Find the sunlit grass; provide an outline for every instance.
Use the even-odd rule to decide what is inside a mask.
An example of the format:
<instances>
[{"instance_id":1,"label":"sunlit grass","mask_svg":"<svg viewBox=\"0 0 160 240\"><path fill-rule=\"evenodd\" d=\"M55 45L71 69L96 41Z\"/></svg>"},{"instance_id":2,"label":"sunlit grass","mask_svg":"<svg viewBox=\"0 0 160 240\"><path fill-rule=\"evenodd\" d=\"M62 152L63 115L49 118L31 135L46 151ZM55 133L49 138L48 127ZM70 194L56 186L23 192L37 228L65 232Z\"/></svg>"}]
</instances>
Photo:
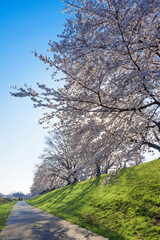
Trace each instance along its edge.
<instances>
[{"instance_id":1,"label":"sunlit grass","mask_svg":"<svg viewBox=\"0 0 160 240\"><path fill-rule=\"evenodd\" d=\"M8 201L2 200L2 197L0 200L0 233L5 225L7 219L12 209L14 204L15 204L15 201Z\"/></svg>"},{"instance_id":2,"label":"sunlit grass","mask_svg":"<svg viewBox=\"0 0 160 240\"><path fill-rule=\"evenodd\" d=\"M28 203L69 221L75 223L101 235L107 237L111 240L136 240L140 239L145 240L156 240L160 239L160 160L156 160L142 164L138 166L121 170L116 181L104 187L103 182L107 175L103 175L99 178L97 178L62 188L34 198L28 201Z\"/></svg>"}]
</instances>

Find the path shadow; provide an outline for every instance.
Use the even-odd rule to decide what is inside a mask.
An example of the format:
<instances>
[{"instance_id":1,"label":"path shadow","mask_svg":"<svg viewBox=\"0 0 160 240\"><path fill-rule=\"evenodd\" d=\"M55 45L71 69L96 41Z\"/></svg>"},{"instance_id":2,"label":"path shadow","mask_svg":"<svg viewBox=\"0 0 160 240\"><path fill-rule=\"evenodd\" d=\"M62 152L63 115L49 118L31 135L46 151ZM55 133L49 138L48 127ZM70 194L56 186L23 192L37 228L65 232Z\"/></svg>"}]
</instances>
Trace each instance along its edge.
<instances>
[{"instance_id":1,"label":"path shadow","mask_svg":"<svg viewBox=\"0 0 160 240\"><path fill-rule=\"evenodd\" d=\"M5 228L0 237L1 240L58 240L76 240L81 239L100 240L100 238L95 238L95 234L77 226L63 220L43 211L31 206L27 204L19 203L14 208Z\"/></svg>"}]
</instances>

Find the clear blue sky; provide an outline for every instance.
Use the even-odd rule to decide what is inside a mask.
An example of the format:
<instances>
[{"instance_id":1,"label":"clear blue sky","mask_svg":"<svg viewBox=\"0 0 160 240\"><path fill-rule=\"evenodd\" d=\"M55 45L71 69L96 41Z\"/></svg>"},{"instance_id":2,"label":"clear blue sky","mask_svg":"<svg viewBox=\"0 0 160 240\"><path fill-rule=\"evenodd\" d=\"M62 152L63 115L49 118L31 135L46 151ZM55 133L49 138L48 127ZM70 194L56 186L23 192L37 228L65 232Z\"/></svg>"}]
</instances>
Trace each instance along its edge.
<instances>
[{"instance_id":1,"label":"clear blue sky","mask_svg":"<svg viewBox=\"0 0 160 240\"><path fill-rule=\"evenodd\" d=\"M34 109L30 100L26 99L15 98L10 96L11 86L17 85L22 86L26 83L34 88L37 82L45 82L50 84L54 84L50 76L52 71L46 71L46 66L32 55L31 51L37 49L39 53L45 53L45 51L48 47L49 40L57 40L57 34L62 33L65 16L62 12L63 7L63 3L58 0L0 0L0 55L0 113L0 192L7 194L14 191L22 191L25 193L29 192L30 187L32 183L35 163L38 163L38 156L42 153L44 145L44 137L46 133L41 126L38 125L38 120L42 114L42 110L38 109Z\"/></svg>"}]
</instances>

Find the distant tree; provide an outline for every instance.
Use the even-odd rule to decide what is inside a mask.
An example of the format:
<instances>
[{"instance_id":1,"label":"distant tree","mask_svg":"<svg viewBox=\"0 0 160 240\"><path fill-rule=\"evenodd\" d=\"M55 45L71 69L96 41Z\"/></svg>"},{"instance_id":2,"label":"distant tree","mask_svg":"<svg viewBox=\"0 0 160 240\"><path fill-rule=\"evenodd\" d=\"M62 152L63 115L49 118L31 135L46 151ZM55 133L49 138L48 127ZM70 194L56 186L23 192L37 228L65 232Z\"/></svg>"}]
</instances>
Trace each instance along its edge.
<instances>
[{"instance_id":1,"label":"distant tree","mask_svg":"<svg viewBox=\"0 0 160 240\"><path fill-rule=\"evenodd\" d=\"M12 197L21 198L25 197L25 194L21 192L14 192L10 195L12 195Z\"/></svg>"},{"instance_id":2,"label":"distant tree","mask_svg":"<svg viewBox=\"0 0 160 240\"><path fill-rule=\"evenodd\" d=\"M34 176L33 183L30 190L32 196L34 196L42 193L47 192L52 189L54 189L54 183L56 182L52 181L55 179L53 177L51 178L50 174L47 168L44 166L40 164L41 165L36 165L36 168Z\"/></svg>"},{"instance_id":3,"label":"distant tree","mask_svg":"<svg viewBox=\"0 0 160 240\"><path fill-rule=\"evenodd\" d=\"M55 176L63 180L68 185L72 183L74 183L78 181L78 177L82 174L84 167L83 162L78 153L77 147L73 141L73 139L69 136L61 131L57 131L59 132L54 133L54 136L52 133L52 137L47 138L46 145L46 149L45 147L44 154L40 157L43 161L43 165L49 170L52 176Z\"/></svg>"}]
</instances>

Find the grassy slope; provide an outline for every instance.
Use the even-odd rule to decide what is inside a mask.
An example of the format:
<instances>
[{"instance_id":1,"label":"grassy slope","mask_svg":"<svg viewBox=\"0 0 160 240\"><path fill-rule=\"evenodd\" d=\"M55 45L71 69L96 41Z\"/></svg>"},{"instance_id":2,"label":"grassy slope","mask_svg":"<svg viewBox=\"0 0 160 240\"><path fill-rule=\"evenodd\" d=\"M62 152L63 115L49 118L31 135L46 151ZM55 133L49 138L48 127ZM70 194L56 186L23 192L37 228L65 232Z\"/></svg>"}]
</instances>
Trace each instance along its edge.
<instances>
[{"instance_id":1,"label":"grassy slope","mask_svg":"<svg viewBox=\"0 0 160 240\"><path fill-rule=\"evenodd\" d=\"M16 202L9 199L7 199L0 197L0 231L1 233L2 229L5 225L7 219L11 211L13 206L15 203Z\"/></svg>"},{"instance_id":2,"label":"grassy slope","mask_svg":"<svg viewBox=\"0 0 160 240\"><path fill-rule=\"evenodd\" d=\"M116 182L103 186L103 180L106 176L105 174L99 178L97 178L62 188L34 198L28 201L28 203L79 225L89 229L92 231L109 238L111 240L124 240L133 239L156 240L160 239L160 160L156 160L142 164L138 166L121 170L119 174Z\"/></svg>"}]
</instances>

